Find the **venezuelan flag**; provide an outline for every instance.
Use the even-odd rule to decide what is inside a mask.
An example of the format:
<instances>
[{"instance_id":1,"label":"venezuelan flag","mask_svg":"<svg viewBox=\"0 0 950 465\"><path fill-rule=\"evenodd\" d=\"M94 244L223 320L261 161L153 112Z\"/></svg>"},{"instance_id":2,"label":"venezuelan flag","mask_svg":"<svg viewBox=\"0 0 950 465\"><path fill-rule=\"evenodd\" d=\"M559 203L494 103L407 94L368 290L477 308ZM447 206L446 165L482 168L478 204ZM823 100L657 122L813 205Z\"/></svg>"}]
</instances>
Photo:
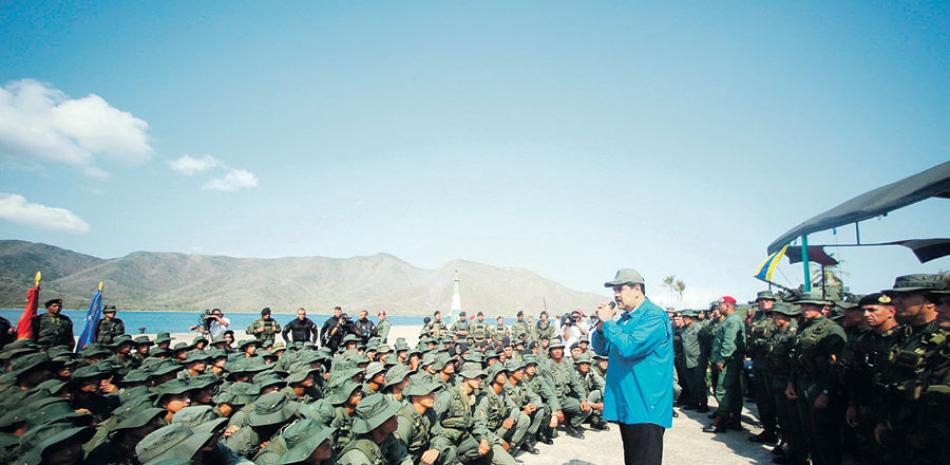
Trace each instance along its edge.
<instances>
[{"instance_id":1,"label":"venezuelan flag","mask_svg":"<svg viewBox=\"0 0 950 465\"><path fill-rule=\"evenodd\" d=\"M765 281L771 281L774 271L782 257L784 256L789 246L785 245L782 249L769 255L759 266L755 275L757 279Z\"/></svg>"}]
</instances>

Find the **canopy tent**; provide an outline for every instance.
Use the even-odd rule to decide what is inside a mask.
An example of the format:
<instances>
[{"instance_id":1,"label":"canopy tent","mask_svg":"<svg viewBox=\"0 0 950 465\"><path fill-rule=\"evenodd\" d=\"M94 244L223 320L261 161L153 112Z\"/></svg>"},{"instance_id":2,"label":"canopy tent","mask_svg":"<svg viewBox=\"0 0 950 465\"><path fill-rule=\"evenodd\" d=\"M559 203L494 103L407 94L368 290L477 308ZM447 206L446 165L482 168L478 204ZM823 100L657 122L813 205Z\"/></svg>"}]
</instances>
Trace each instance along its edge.
<instances>
[{"instance_id":1,"label":"canopy tent","mask_svg":"<svg viewBox=\"0 0 950 465\"><path fill-rule=\"evenodd\" d=\"M881 246L898 245L909 248L922 264L942 257L950 255L950 239L925 239L903 240L879 243L851 244L833 245L829 244L823 245L810 245L807 252L809 261L826 266L838 265L838 261L831 255L826 252L824 248L829 247ZM800 263L803 259L801 246L790 246L786 251L785 255L791 264Z\"/></svg>"},{"instance_id":2,"label":"canopy tent","mask_svg":"<svg viewBox=\"0 0 950 465\"><path fill-rule=\"evenodd\" d=\"M933 197L950 199L950 160L924 171L901 180L870 191L849 200L796 226L773 241L768 247L768 253L772 254L799 237L876 217L911 204Z\"/></svg>"}]
</instances>

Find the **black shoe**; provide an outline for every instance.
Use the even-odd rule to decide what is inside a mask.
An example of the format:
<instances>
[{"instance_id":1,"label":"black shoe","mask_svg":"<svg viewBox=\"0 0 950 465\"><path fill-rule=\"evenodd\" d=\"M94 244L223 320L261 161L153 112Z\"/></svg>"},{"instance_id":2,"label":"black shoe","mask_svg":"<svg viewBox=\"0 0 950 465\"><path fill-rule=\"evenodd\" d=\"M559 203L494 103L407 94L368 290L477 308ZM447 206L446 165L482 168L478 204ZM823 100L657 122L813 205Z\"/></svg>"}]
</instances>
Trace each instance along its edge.
<instances>
[{"instance_id":1,"label":"black shoe","mask_svg":"<svg viewBox=\"0 0 950 465\"><path fill-rule=\"evenodd\" d=\"M721 428L718 426L711 424L702 428L702 431L706 433L723 433L729 431L725 428Z\"/></svg>"},{"instance_id":2,"label":"black shoe","mask_svg":"<svg viewBox=\"0 0 950 465\"><path fill-rule=\"evenodd\" d=\"M764 431L757 435L750 436L747 438L749 442L756 443L764 443L775 444L778 442L778 438L774 433Z\"/></svg>"},{"instance_id":3,"label":"black shoe","mask_svg":"<svg viewBox=\"0 0 950 465\"><path fill-rule=\"evenodd\" d=\"M772 454L778 456L782 456L786 455L786 452L784 448L780 446L777 446L772 449Z\"/></svg>"},{"instance_id":4,"label":"black shoe","mask_svg":"<svg viewBox=\"0 0 950 465\"><path fill-rule=\"evenodd\" d=\"M706 413L710 411L708 405L701 405L696 408L696 412L701 413Z\"/></svg>"},{"instance_id":5,"label":"black shoe","mask_svg":"<svg viewBox=\"0 0 950 465\"><path fill-rule=\"evenodd\" d=\"M554 443L553 439L549 436L545 435L539 435L538 440L538 442L548 445L553 445Z\"/></svg>"},{"instance_id":6,"label":"black shoe","mask_svg":"<svg viewBox=\"0 0 950 465\"><path fill-rule=\"evenodd\" d=\"M584 439L584 434L576 428L569 424L565 424L564 427L565 431L569 436L580 439Z\"/></svg>"},{"instance_id":7,"label":"black shoe","mask_svg":"<svg viewBox=\"0 0 950 465\"><path fill-rule=\"evenodd\" d=\"M520 448L520 450L527 452L531 454L536 455L540 453L539 449L538 449L534 447L529 444L523 444Z\"/></svg>"},{"instance_id":8,"label":"black shoe","mask_svg":"<svg viewBox=\"0 0 950 465\"><path fill-rule=\"evenodd\" d=\"M672 416L673 418L677 418L679 417L679 413L675 410L673 410Z\"/></svg>"},{"instance_id":9,"label":"black shoe","mask_svg":"<svg viewBox=\"0 0 950 465\"><path fill-rule=\"evenodd\" d=\"M680 407L681 410L696 410L698 407L696 405L692 404L687 404Z\"/></svg>"},{"instance_id":10,"label":"black shoe","mask_svg":"<svg viewBox=\"0 0 950 465\"><path fill-rule=\"evenodd\" d=\"M596 430L605 431L609 431L610 429L608 424L604 421L599 421L599 422L592 424L591 427L592 428Z\"/></svg>"}]
</instances>

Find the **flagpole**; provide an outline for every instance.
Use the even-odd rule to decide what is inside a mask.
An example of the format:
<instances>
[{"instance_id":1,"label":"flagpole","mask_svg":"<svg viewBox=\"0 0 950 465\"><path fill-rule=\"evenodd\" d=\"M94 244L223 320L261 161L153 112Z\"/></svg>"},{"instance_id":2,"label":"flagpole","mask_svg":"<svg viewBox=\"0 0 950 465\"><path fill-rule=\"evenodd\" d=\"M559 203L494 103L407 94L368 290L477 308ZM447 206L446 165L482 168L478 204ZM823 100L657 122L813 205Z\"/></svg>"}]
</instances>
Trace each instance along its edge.
<instances>
[{"instance_id":1,"label":"flagpole","mask_svg":"<svg viewBox=\"0 0 950 465\"><path fill-rule=\"evenodd\" d=\"M808 248L808 239L807 235L802 235L802 256L804 279L804 286L803 288L805 292L810 292L812 288L811 283L809 263Z\"/></svg>"}]
</instances>

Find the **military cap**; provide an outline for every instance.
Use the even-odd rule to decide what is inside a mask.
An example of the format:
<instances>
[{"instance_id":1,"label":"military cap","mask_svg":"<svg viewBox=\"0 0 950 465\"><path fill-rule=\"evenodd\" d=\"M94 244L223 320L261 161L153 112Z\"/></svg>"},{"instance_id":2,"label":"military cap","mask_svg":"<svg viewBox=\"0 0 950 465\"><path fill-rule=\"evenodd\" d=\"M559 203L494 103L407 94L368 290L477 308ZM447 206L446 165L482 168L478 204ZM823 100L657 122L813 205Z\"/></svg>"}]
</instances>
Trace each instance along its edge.
<instances>
[{"instance_id":1,"label":"military cap","mask_svg":"<svg viewBox=\"0 0 950 465\"><path fill-rule=\"evenodd\" d=\"M777 301L777 299L773 293L769 290L764 290L766 291L761 291L757 293L756 301L762 300L766 300Z\"/></svg>"},{"instance_id":2,"label":"military cap","mask_svg":"<svg viewBox=\"0 0 950 465\"><path fill-rule=\"evenodd\" d=\"M399 384L406 378L410 375L410 371L408 366L399 364L394 366L387 372L385 376L384 387L388 387Z\"/></svg>"},{"instance_id":3,"label":"military cap","mask_svg":"<svg viewBox=\"0 0 950 465\"><path fill-rule=\"evenodd\" d=\"M127 429L133 429L143 427L157 417L164 416L167 412L164 408L148 407L142 408L137 406L133 408L121 406L114 413L114 418L117 422L109 428L109 432ZM176 419L180 413L174 415Z\"/></svg>"},{"instance_id":4,"label":"military cap","mask_svg":"<svg viewBox=\"0 0 950 465\"><path fill-rule=\"evenodd\" d=\"M203 405L185 407L173 415L172 424L183 424L192 428L196 428L211 421L218 420L222 420L226 421L226 419L221 418L219 414L215 412L214 407Z\"/></svg>"},{"instance_id":5,"label":"military cap","mask_svg":"<svg viewBox=\"0 0 950 465\"><path fill-rule=\"evenodd\" d=\"M51 365L53 363L50 358L46 353L41 352L39 353L33 353L14 359L12 365L12 372L18 376L26 373L34 369Z\"/></svg>"},{"instance_id":6,"label":"military cap","mask_svg":"<svg viewBox=\"0 0 950 465\"><path fill-rule=\"evenodd\" d=\"M681 317L695 317L696 314L694 310L686 309L679 311L678 314Z\"/></svg>"},{"instance_id":7,"label":"military cap","mask_svg":"<svg viewBox=\"0 0 950 465\"><path fill-rule=\"evenodd\" d=\"M62 398L56 397L48 397L29 403L26 407L30 414L27 419L31 427L55 421L67 421L75 425L88 426L92 420L91 414L78 413L74 410L68 401Z\"/></svg>"},{"instance_id":8,"label":"military cap","mask_svg":"<svg viewBox=\"0 0 950 465\"><path fill-rule=\"evenodd\" d=\"M155 406L160 406L163 399L168 396L184 394L191 391L196 391L202 388L200 388L190 384L183 380L175 379L161 385L158 390L158 395Z\"/></svg>"},{"instance_id":9,"label":"military cap","mask_svg":"<svg viewBox=\"0 0 950 465\"><path fill-rule=\"evenodd\" d=\"M279 392L272 392L259 397L255 403L255 408L248 416L248 424L255 427L279 424L284 422L294 417L297 407L296 403L289 400L285 393Z\"/></svg>"},{"instance_id":10,"label":"military cap","mask_svg":"<svg viewBox=\"0 0 950 465\"><path fill-rule=\"evenodd\" d=\"M214 432L208 431L202 432L196 431L184 424L178 423L172 423L151 433L136 445L135 452L140 462L144 465L154 465L161 460L172 459L190 460L203 446L215 436Z\"/></svg>"},{"instance_id":11,"label":"military cap","mask_svg":"<svg viewBox=\"0 0 950 465\"><path fill-rule=\"evenodd\" d=\"M298 463L308 459L319 446L324 442L332 439L335 429L328 427L313 419L308 418L294 423L286 428L281 435L286 445L287 449L281 456L277 464L280 465L286 465Z\"/></svg>"},{"instance_id":12,"label":"military cap","mask_svg":"<svg viewBox=\"0 0 950 465\"><path fill-rule=\"evenodd\" d=\"M360 339L356 336L352 334L347 334L342 340L342 345L345 345L350 342L355 342L359 343Z\"/></svg>"},{"instance_id":13,"label":"military cap","mask_svg":"<svg viewBox=\"0 0 950 465\"><path fill-rule=\"evenodd\" d=\"M211 373L204 373L189 377L185 379L188 384L196 389L204 389L208 387L216 384L220 382L220 379L215 375Z\"/></svg>"},{"instance_id":14,"label":"military cap","mask_svg":"<svg viewBox=\"0 0 950 465\"><path fill-rule=\"evenodd\" d=\"M514 372L525 368L526 364L523 359L519 360L520 359L510 359L505 362L507 368L509 372Z\"/></svg>"},{"instance_id":15,"label":"military cap","mask_svg":"<svg viewBox=\"0 0 950 465\"><path fill-rule=\"evenodd\" d=\"M557 348L559 348L564 349L565 347L564 343L562 342L560 338L555 338L550 341L547 349L550 350Z\"/></svg>"},{"instance_id":16,"label":"military cap","mask_svg":"<svg viewBox=\"0 0 950 465\"><path fill-rule=\"evenodd\" d=\"M378 393L368 396L361 400L356 409L352 425L352 432L359 434L368 433L381 425L397 414L401 407L400 403L390 399L386 396Z\"/></svg>"},{"instance_id":17,"label":"military cap","mask_svg":"<svg viewBox=\"0 0 950 465\"><path fill-rule=\"evenodd\" d=\"M486 373L482 370L480 365L471 363L464 363L459 373L463 378L474 378L485 377Z\"/></svg>"},{"instance_id":18,"label":"military cap","mask_svg":"<svg viewBox=\"0 0 950 465\"><path fill-rule=\"evenodd\" d=\"M207 359L212 361L218 359L222 358L227 359L229 356L228 352L222 349L212 349L207 351Z\"/></svg>"},{"instance_id":19,"label":"military cap","mask_svg":"<svg viewBox=\"0 0 950 465\"><path fill-rule=\"evenodd\" d=\"M113 370L111 366L108 362L103 363L98 363L85 366L73 371L71 379L72 381L76 381L92 379L100 379L108 377L113 374Z\"/></svg>"},{"instance_id":20,"label":"military cap","mask_svg":"<svg viewBox=\"0 0 950 465\"><path fill-rule=\"evenodd\" d=\"M50 394L55 395L59 393L66 387L68 383L60 379L47 379L39 384L30 390L44 390L49 392Z\"/></svg>"},{"instance_id":21,"label":"military cap","mask_svg":"<svg viewBox=\"0 0 950 465\"><path fill-rule=\"evenodd\" d=\"M437 371L443 370L446 365L450 362L450 358L447 354L441 353L435 357L435 361L431 364L433 369Z\"/></svg>"},{"instance_id":22,"label":"military cap","mask_svg":"<svg viewBox=\"0 0 950 465\"><path fill-rule=\"evenodd\" d=\"M175 351L186 350L186 351L191 349L193 347L189 344L184 342L177 342L179 343L175 343L171 350L174 352Z\"/></svg>"},{"instance_id":23,"label":"military cap","mask_svg":"<svg viewBox=\"0 0 950 465\"><path fill-rule=\"evenodd\" d=\"M167 349L159 348L151 349L149 353L149 358L145 361L152 359L159 359L163 357L168 357L172 354L171 350Z\"/></svg>"},{"instance_id":24,"label":"military cap","mask_svg":"<svg viewBox=\"0 0 950 465\"><path fill-rule=\"evenodd\" d=\"M365 376L367 380L373 377L377 374L381 373L385 371L385 365L379 362L373 362L368 364L365 371Z\"/></svg>"},{"instance_id":25,"label":"military cap","mask_svg":"<svg viewBox=\"0 0 950 465\"><path fill-rule=\"evenodd\" d=\"M331 391L327 399L333 405L340 405L346 402L346 401L353 393L355 391L361 388L360 384L356 383L351 379L347 378L334 387Z\"/></svg>"},{"instance_id":26,"label":"military cap","mask_svg":"<svg viewBox=\"0 0 950 465\"><path fill-rule=\"evenodd\" d=\"M608 360L608 357L607 356L595 353L594 354L592 358L597 361L604 361Z\"/></svg>"},{"instance_id":27,"label":"military cap","mask_svg":"<svg viewBox=\"0 0 950 465\"><path fill-rule=\"evenodd\" d=\"M5 361L12 359L17 360L21 359L24 354L29 354L37 352L38 349L26 347L22 347L10 348L8 344L0 354L0 360Z\"/></svg>"},{"instance_id":28,"label":"military cap","mask_svg":"<svg viewBox=\"0 0 950 465\"><path fill-rule=\"evenodd\" d=\"M153 345L153 343L152 343L147 335L137 335L139 336L135 336L132 340L133 344L138 345Z\"/></svg>"},{"instance_id":29,"label":"military cap","mask_svg":"<svg viewBox=\"0 0 950 465\"><path fill-rule=\"evenodd\" d=\"M192 346L196 346L199 342L203 342L207 343L208 341L209 340L202 335L199 335L194 338L193 339L191 343Z\"/></svg>"},{"instance_id":30,"label":"military cap","mask_svg":"<svg viewBox=\"0 0 950 465\"><path fill-rule=\"evenodd\" d=\"M589 355L585 354L581 354L581 355L577 357L574 361L574 365L579 365L585 363L589 364L593 363Z\"/></svg>"},{"instance_id":31,"label":"military cap","mask_svg":"<svg viewBox=\"0 0 950 465\"><path fill-rule=\"evenodd\" d=\"M162 332L158 333L155 340L155 344L159 344L165 342L171 342L172 340L170 333L166 332Z\"/></svg>"},{"instance_id":32,"label":"military cap","mask_svg":"<svg viewBox=\"0 0 950 465\"><path fill-rule=\"evenodd\" d=\"M312 368L308 365L304 365L299 367L292 371L286 379L286 382L289 384L301 383L307 379L307 377L315 373L319 373L319 369Z\"/></svg>"},{"instance_id":33,"label":"military cap","mask_svg":"<svg viewBox=\"0 0 950 465\"><path fill-rule=\"evenodd\" d=\"M434 353L425 353L420 361L420 367L423 367L431 365L435 362L436 358Z\"/></svg>"},{"instance_id":34,"label":"military cap","mask_svg":"<svg viewBox=\"0 0 950 465\"><path fill-rule=\"evenodd\" d=\"M159 377L173 373L183 369L183 366L174 362L169 361L165 361L152 370L150 374L150 378L154 378Z\"/></svg>"},{"instance_id":35,"label":"military cap","mask_svg":"<svg viewBox=\"0 0 950 465\"><path fill-rule=\"evenodd\" d=\"M506 375L510 373L510 370L502 363L496 363L487 369L487 380L492 381L496 378L499 373L505 373ZM472 378L469 375L468 378Z\"/></svg>"},{"instance_id":36,"label":"military cap","mask_svg":"<svg viewBox=\"0 0 950 465\"><path fill-rule=\"evenodd\" d=\"M498 353L491 349L485 351L482 358L486 363L489 359L496 358L500 358L500 356Z\"/></svg>"},{"instance_id":37,"label":"military cap","mask_svg":"<svg viewBox=\"0 0 950 465\"><path fill-rule=\"evenodd\" d=\"M95 435L95 430L87 426L76 426L70 423L54 422L41 425L35 428L31 428L21 439L21 450L25 451L22 461L29 465L37 465L43 461L43 456L46 451L76 437L82 444L88 441Z\"/></svg>"},{"instance_id":38,"label":"military cap","mask_svg":"<svg viewBox=\"0 0 950 465\"><path fill-rule=\"evenodd\" d=\"M44 306L48 308L49 307L55 304L58 304L62 306L63 302L63 298L55 298L53 299L47 300L44 304Z\"/></svg>"},{"instance_id":39,"label":"military cap","mask_svg":"<svg viewBox=\"0 0 950 465\"><path fill-rule=\"evenodd\" d=\"M256 346L260 346L260 342L256 339L252 338L248 339L245 339L238 342L237 345L238 349L242 351L246 348L245 347L252 344Z\"/></svg>"},{"instance_id":40,"label":"military cap","mask_svg":"<svg viewBox=\"0 0 950 465\"><path fill-rule=\"evenodd\" d=\"M17 424L28 423L27 416L32 413L28 408L10 408L7 412L0 416L0 429L5 429Z\"/></svg>"},{"instance_id":41,"label":"military cap","mask_svg":"<svg viewBox=\"0 0 950 465\"><path fill-rule=\"evenodd\" d=\"M196 362L208 362L211 358L210 353L202 350L193 350L189 351L187 356L182 362L183 365L187 365Z\"/></svg>"},{"instance_id":42,"label":"military cap","mask_svg":"<svg viewBox=\"0 0 950 465\"><path fill-rule=\"evenodd\" d=\"M230 385L229 390L224 392L229 392L235 397L228 402L234 405L245 405L253 402L260 393L260 387L254 383L242 382L237 382Z\"/></svg>"},{"instance_id":43,"label":"military cap","mask_svg":"<svg viewBox=\"0 0 950 465\"><path fill-rule=\"evenodd\" d=\"M135 345L131 336L123 334L116 337L112 342L111 347L116 348L123 344Z\"/></svg>"},{"instance_id":44,"label":"military cap","mask_svg":"<svg viewBox=\"0 0 950 465\"><path fill-rule=\"evenodd\" d=\"M937 276L943 283L943 287L939 289L934 289L927 292L930 294L941 295L945 295L950 294L950 274L943 274Z\"/></svg>"},{"instance_id":45,"label":"military cap","mask_svg":"<svg viewBox=\"0 0 950 465\"><path fill-rule=\"evenodd\" d=\"M604 283L604 287L609 288L620 285L627 284L642 284L645 282L641 274L635 270L631 269L621 269L617 271L613 280Z\"/></svg>"},{"instance_id":46,"label":"military cap","mask_svg":"<svg viewBox=\"0 0 950 465\"><path fill-rule=\"evenodd\" d=\"M484 316L484 313L482 311L478 311L476 315L477 316Z\"/></svg>"},{"instance_id":47,"label":"military cap","mask_svg":"<svg viewBox=\"0 0 950 465\"><path fill-rule=\"evenodd\" d=\"M881 291L887 294L910 292L929 292L942 290L946 287L946 283L940 275L934 274L914 274L896 277L893 289Z\"/></svg>"},{"instance_id":48,"label":"military cap","mask_svg":"<svg viewBox=\"0 0 950 465\"><path fill-rule=\"evenodd\" d=\"M271 345L270 350L275 353L282 350L286 350L286 346L284 342L282 341L279 341L275 342Z\"/></svg>"},{"instance_id":49,"label":"military cap","mask_svg":"<svg viewBox=\"0 0 950 465\"><path fill-rule=\"evenodd\" d=\"M830 302L822 296L821 292L811 291L812 292L805 293L798 297L793 303L799 305L808 304L813 305L824 306L829 304Z\"/></svg>"},{"instance_id":50,"label":"military cap","mask_svg":"<svg viewBox=\"0 0 950 465\"><path fill-rule=\"evenodd\" d=\"M108 305L103 308L103 313L116 313L117 310L115 305Z\"/></svg>"},{"instance_id":51,"label":"military cap","mask_svg":"<svg viewBox=\"0 0 950 465\"><path fill-rule=\"evenodd\" d=\"M426 396L440 389L442 385L438 383L418 383L414 382L401 392L403 396Z\"/></svg>"},{"instance_id":52,"label":"military cap","mask_svg":"<svg viewBox=\"0 0 950 465\"><path fill-rule=\"evenodd\" d=\"M790 303L784 302L776 302L776 303L772 310L775 313L777 313L791 317L795 317L801 315L801 311L799 307Z\"/></svg>"},{"instance_id":53,"label":"military cap","mask_svg":"<svg viewBox=\"0 0 950 465\"><path fill-rule=\"evenodd\" d=\"M283 378L276 373L272 372L264 372L254 377L254 383L258 385L262 390L267 387L275 385L285 386L287 383Z\"/></svg>"},{"instance_id":54,"label":"military cap","mask_svg":"<svg viewBox=\"0 0 950 465\"><path fill-rule=\"evenodd\" d=\"M108 356L112 355L112 351L107 349L99 344L89 344L84 347L79 353L81 357L86 358Z\"/></svg>"},{"instance_id":55,"label":"military cap","mask_svg":"<svg viewBox=\"0 0 950 465\"><path fill-rule=\"evenodd\" d=\"M537 365L538 361L536 356L532 354L527 354L522 357L522 358L526 367L527 367L527 365L533 364Z\"/></svg>"}]
</instances>

